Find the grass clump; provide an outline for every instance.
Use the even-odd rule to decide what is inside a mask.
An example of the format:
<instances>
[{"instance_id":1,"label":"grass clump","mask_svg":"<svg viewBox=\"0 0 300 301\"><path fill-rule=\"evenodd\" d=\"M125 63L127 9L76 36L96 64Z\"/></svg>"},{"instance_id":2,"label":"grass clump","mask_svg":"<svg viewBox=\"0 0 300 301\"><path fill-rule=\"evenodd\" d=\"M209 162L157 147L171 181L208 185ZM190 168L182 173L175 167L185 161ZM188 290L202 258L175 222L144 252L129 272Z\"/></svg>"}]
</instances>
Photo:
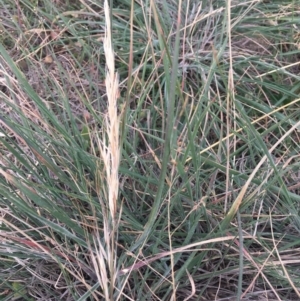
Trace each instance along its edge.
<instances>
[{"instance_id":1,"label":"grass clump","mask_svg":"<svg viewBox=\"0 0 300 301\"><path fill-rule=\"evenodd\" d=\"M0 74L1 87L0 142L0 227L1 261L0 276L3 300L259 300L300 300L298 258L300 221L299 214L299 76L299 4L295 1L228 1L128 1L99 2L79 1L24 1L1 0Z\"/></svg>"}]
</instances>

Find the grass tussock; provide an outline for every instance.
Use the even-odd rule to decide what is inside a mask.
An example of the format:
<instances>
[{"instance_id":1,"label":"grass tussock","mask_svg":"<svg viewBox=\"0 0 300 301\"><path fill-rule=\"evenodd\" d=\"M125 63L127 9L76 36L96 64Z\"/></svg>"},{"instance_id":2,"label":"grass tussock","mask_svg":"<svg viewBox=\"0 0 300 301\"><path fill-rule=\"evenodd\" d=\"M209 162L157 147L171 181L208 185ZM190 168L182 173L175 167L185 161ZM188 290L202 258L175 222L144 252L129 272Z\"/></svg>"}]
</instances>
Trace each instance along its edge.
<instances>
[{"instance_id":1,"label":"grass tussock","mask_svg":"<svg viewBox=\"0 0 300 301\"><path fill-rule=\"evenodd\" d=\"M299 159L299 91L300 7L297 1L144 1L24 1L0 0L0 295L1 300L274 300L300 300L299 279L300 220L299 215L300 188Z\"/></svg>"}]
</instances>

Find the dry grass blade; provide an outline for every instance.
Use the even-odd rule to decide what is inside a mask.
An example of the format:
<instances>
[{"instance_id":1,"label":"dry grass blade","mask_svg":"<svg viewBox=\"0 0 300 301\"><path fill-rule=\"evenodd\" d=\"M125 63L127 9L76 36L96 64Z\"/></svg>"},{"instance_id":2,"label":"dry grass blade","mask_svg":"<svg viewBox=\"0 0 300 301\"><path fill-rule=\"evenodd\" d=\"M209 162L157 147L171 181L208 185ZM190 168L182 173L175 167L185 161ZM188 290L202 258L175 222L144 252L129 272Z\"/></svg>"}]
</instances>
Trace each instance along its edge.
<instances>
[{"instance_id":1,"label":"dry grass blade","mask_svg":"<svg viewBox=\"0 0 300 301\"><path fill-rule=\"evenodd\" d=\"M254 177L263 164L267 159L270 154L285 140L292 132L300 126L300 121L299 121L280 138L269 150L269 154L264 156L263 157L257 165L256 167L251 174L248 179L244 186L242 187L241 191L232 205L230 209L222 223L222 229L226 229L231 221L238 210L240 206L248 188Z\"/></svg>"},{"instance_id":2,"label":"dry grass blade","mask_svg":"<svg viewBox=\"0 0 300 301\"><path fill-rule=\"evenodd\" d=\"M235 237L230 235L226 236L207 240L194 243L181 247L175 249L175 248L170 251L162 252L152 257L148 258L144 261L141 261L129 267L122 270L117 274L122 275L123 275L135 270L137 270L144 266L146 266L153 262L153 261L179 253L184 252L191 252L195 251L194 247L198 247L204 245L212 243L222 242L235 239ZM244 239L248 239L247 238L251 239L254 237L250 236L245 236Z\"/></svg>"},{"instance_id":3,"label":"dry grass blade","mask_svg":"<svg viewBox=\"0 0 300 301\"><path fill-rule=\"evenodd\" d=\"M265 114L258 118L252 121L251 120L251 125L255 125L256 124L262 120L266 119L266 118L271 116L277 112L281 111L282 110L300 102L300 98L298 98L286 104L275 109L270 112ZM205 153L217 146L221 144L222 142L226 141L230 138L234 137L237 134L247 129L247 126L243 126L243 127L238 129L233 133L232 133L227 136L226 136L219 141L212 144L199 152L200 155ZM186 163L190 161L191 161L192 158L190 156L186 161Z\"/></svg>"},{"instance_id":4,"label":"dry grass blade","mask_svg":"<svg viewBox=\"0 0 300 301\"><path fill-rule=\"evenodd\" d=\"M290 284L292 288L293 288L295 293L297 294L298 298L300 298L300 292L299 288L297 288L294 282L291 278L288 271L287 270L279 252L275 242L274 234L272 226L272 222L271 224L270 222L271 228L272 239L274 244L274 248L278 257L280 264L286 278ZM271 220L271 217L270 218Z\"/></svg>"},{"instance_id":5,"label":"dry grass blade","mask_svg":"<svg viewBox=\"0 0 300 301\"><path fill-rule=\"evenodd\" d=\"M194 281L192 277L188 271L187 272L187 273L189 280L191 284L191 289L192 287L191 293L188 297L183 300L186 301L187 301L193 297L196 293L196 289Z\"/></svg>"}]
</instances>

